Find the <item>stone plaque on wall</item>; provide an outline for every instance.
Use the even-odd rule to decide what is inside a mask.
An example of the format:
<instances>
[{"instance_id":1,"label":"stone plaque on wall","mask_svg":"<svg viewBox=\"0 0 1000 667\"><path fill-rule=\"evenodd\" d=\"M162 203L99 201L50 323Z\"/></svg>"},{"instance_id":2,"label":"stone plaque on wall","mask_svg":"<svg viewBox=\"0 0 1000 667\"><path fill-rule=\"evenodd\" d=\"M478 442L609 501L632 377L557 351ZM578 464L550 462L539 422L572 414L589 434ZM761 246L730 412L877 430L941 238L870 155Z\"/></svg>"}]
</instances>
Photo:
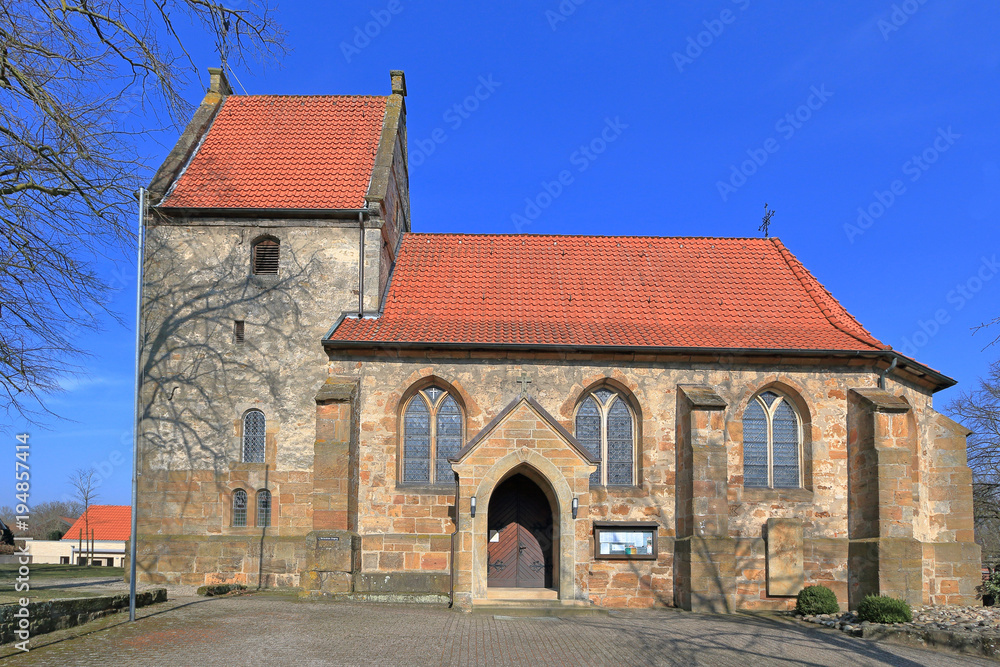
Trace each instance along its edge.
<instances>
[{"instance_id":1,"label":"stone plaque on wall","mask_svg":"<svg viewBox=\"0 0 1000 667\"><path fill-rule=\"evenodd\" d=\"M803 530L802 521L798 519L786 519L772 518L767 521L766 557L767 565L767 591L769 596L795 596L804 586L803 551Z\"/></svg>"}]
</instances>

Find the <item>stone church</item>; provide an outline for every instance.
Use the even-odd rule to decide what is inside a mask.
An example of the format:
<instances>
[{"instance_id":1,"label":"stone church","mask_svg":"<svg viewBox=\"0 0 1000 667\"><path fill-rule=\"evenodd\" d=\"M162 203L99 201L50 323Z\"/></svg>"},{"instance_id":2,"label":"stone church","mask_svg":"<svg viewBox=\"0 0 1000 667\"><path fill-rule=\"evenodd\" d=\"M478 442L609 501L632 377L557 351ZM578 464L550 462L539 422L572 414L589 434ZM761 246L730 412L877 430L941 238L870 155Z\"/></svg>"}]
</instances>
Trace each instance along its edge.
<instances>
[{"instance_id":1,"label":"stone church","mask_svg":"<svg viewBox=\"0 0 1000 667\"><path fill-rule=\"evenodd\" d=\"M789 609L802 586L823 584L852 608L867 593L884 593L920 603L971 603L981 568L975 540L965 429L933 409L933 395L955 381L883 344L857 322L777 238L428 234L410 231L404 74L393 70L389 96L234 96L223 72L213 68L206 97L150 185L145 239L138 560L140 582L197 584L231 582L298 588L302 594L447 601L460 610L518 600L533 604L626 607L674 606L693 610Z\"/></svg>"}]
</instances>

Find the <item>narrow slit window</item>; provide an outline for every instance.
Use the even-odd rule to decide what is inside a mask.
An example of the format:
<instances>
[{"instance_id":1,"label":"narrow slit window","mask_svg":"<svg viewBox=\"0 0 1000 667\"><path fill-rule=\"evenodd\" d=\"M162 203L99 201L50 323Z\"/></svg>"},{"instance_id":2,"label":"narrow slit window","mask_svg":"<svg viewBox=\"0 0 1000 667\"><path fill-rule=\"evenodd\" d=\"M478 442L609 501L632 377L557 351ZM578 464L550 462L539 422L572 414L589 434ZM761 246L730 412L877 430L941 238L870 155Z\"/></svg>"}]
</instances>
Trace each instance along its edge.
<instances>
[{"instance_id":1,"label":"narrow slit window","mask_svg":"<svg viewBox=\"0 0 1000 667\"><path fill-rule=\"evenodd\" d=\"M271 524L272 500L270 491L263 489L257 492L257 527L269 527Z\"/></svg>"},{"instance_id":2,"label":"narrow slit window","mask_svg":"<svg viewBox=\"0 0 1000 667\"><path fill-rule=\"evenodd\" d=\"M252 261L253 273L257 275L277 275L279 266L280 248L279 242L273 239L262 239L254 244L252 248Z\"/></svg>"},{"instance_id":3,"label":"narrow slit window","mask_svg":"<svg viewBox=\"0 0 1000 667\"><path fill-rule=\"evenodd\" d=\"M266 420L263 412L256 410L250 410L243 418L243 436L242 440L243 450L243 462L250 463L263 463L265 459L266 431Z\"/></svg>"},{"instance_id":4,"label":"narrow slit window","mask_svg":"<svg viewBox=\"0 0 1000 667\"><path fill-rule=\"evenodd\" d=\"M245 320L234 320L234 341L237 343L244 343L245 339Z\"/></svg>"},{"instance_id":5,"label":"narrow slit window","mask_svg":"<svg viewBox=\"0 0 1000 667\"><path fill-rule=\"evenodd\" d=\"M247 527L247 493L242 489L237 489L233 494L233 504L232 527Z\"/></svg>"}]
</instances>

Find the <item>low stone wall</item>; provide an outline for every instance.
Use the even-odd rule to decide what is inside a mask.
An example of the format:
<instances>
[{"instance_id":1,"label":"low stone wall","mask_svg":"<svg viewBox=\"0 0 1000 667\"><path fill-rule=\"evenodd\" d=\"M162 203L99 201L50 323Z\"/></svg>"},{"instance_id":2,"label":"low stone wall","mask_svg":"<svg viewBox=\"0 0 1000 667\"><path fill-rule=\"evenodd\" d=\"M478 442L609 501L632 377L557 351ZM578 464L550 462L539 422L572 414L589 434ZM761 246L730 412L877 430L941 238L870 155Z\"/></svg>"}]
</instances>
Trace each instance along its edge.
<instances>
[{"instance_id":1,"label":"low stone wall","mask_svg":"<svg viewBox=\"0 0 1000 667\"><path fill-rule=\"evenodd\" d=\"M129 594L118 595L81 598L58 599L31 603L25 607L28 611L28 632L31 637L61 629L73 627L129 608ZM20 619L14 615L23 608L17 604L8 604L0 607L0 645L22 640L14 634L19 627ZM136 606L139 607L168 600L165 588L157 588L136 594Z\"/></svg>"},{"instance_id":2,"label":"low stone wall","mask_svg":"<svg viewBox=\"0 0 1000 667\"><path fill-rule=\"evenodd\" d=\"M266 536L263 543L264 563L260 564L261 538L257 535L232 536L212 535L205 536L185 535L139 535L136 580L141 584L177 584L198 586L215 584L236 583L254 587L258 585L259 574L263 575L262 585L269 587L295 587L300 585L300 573L306 571L307 543L306 536Z\"/></svg>"}]
</instances>

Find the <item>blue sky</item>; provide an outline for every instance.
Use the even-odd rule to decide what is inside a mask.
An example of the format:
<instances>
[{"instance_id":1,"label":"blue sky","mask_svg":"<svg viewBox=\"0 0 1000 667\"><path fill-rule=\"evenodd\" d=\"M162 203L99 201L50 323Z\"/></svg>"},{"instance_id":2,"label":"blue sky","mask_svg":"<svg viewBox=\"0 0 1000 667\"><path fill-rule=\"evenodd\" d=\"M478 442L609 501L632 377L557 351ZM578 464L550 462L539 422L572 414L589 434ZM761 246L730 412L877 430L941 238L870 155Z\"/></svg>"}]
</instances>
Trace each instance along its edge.
<instances>
[{"instance_id":1,"label":"blue sky","mask_svg":"<svg viewBox=\"0 0 1000 667\"><path fill-rule=\"evenodd\" d=\"M939 408L975 380L1000 353L970 328L1000 313L1000 228L1000 5L957 1L763 3L752 0L599 3L594 0L475 3L370 2L284 2L278 9L292 51L279 68L235 74L250 94L388 94L390 69L406 70L413 228L423 232L550 233L722 236L756 236L765 201L775 212L771 234L779 237L858 319L880 339L959 380L959 387L936 395ZM87 377L65 381L66 391L49 399L50 408L74 421L48 421L47 427L15 425L32 434L33 502L60 499L73 469L94 465L103 476L100 502L129 503L133 330L108 322L104 334L78 337L72 344L90 352ZM188 87L187 99L197 104L216 58L209 39L190 44L201 78ZM132 322L134 267L125 259L101 268L126 283L113 304ZM145 148L155 169L177 134Z\"/></svg>"}]
</instances>

